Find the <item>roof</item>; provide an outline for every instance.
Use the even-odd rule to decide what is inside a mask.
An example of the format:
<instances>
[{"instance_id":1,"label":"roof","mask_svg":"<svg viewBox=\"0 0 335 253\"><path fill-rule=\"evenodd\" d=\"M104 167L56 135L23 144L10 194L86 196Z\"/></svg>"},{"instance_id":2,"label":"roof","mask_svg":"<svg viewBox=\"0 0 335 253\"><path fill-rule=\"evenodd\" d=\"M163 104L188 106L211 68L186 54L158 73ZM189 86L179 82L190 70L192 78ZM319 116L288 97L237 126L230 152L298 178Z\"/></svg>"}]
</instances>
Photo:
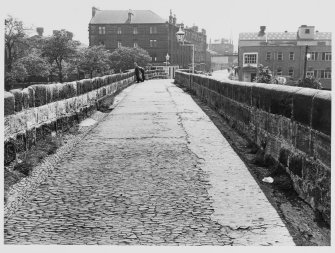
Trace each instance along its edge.
<instances>
[{"instance_id":1,"label":"roof","mask_svg":"<svg viewBox=\"0 0 335 253\"><path fill-rule=\"evenodd\" d=\"M91 19L90 24L125 24L128 18L128 14L129 10L97 10L95 16ZM131 22L132 24L141 23L141 24L146 23L165 23L166 21L158 15L150 10L132 10L133 15L132 16Z\"/></svg>"},{"instance_id":2,"label":"roof","mask_svg":"<svg viewBox=\"0 0 335 253\"><path fill-rule=\"evenodd\" d=\"M264 40L265 42L267 35L267 40L297 40L297 33L295 32L272 32L266 33L266 36L258 36L258 32L255 32L251 33L240 33L239 36L239 40ZM318 40L331 40L331 32L316 32L315 35L315 39Z\"/></svg>"}]
</instances>

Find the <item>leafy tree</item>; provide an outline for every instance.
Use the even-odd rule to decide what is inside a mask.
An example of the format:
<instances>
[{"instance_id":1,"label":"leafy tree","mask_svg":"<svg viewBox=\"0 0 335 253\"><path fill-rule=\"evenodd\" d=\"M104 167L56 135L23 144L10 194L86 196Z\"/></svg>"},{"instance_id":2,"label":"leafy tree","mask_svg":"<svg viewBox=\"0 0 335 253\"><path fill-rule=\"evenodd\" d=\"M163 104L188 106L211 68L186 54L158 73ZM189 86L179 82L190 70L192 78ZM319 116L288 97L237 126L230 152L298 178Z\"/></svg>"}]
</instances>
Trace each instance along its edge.
<instances>
[{"instance_id":1,"label":"leafy tree","mask_svg":"<svg viewBox=\"0 0 335 253\"><path fill-rule=\"evenodd\" d=\"M70 60L71 58L75 57L77 47L80 43L72 40L73 34L65 30L60 30L62 31L57 31L54 35L46 39L45 44L42 49L43 53L43 56L47 57L50 63L56 65L56 69L58 76L59 82L63 82L64 71L63 69L66 61Z\"/></svg>"},{"instance_id":2,"label":"leafy tree","mask_svg":"<svg viewBox=\"0 0 335 253\"><path fill-rule=\"evenodd\" d=\"M261 83L272 83L273 76L271 71L268 66L264 67L261 63L258 67L258 73L254 81L254 82Z\"/></svg>"},{"instance_id":3,"label":"leafy tree","mask_svg":"<svg viewBox=\"0 0 335 253\"><path fill-rule=\"evenodd\" d=\"M141 48L120 47L115 50L111 55L110 59L112 68L116 71L115 72L128 70L134 68L134 62L137 62L139 66L146 66L151 60L151 58L147 51Z\"/></svg>"},{"instance_id":4,"label":"leafy tree","mask_svg":"<svg viewBox=\"0 0 335 253\"><path fill-rule=\"evenodd\" d=\"M24 40L26 37L25 29L22 22L16 19L11 16L8 16L5 20L5 56L6 54L5 60L5 64L8 72L10 73L12 68L12 66L16 59L17 59L21 56L23 51L24 51L22 47L25 43L24 44Z\"/></svg>"},{"instance_id":5,"label":"leafy tree","mask_svg":"<svg viewBox=\"0 0 335 253\"><path fill-rule=\"evenodd\" d=\"M109 70L110 68L110 62L109 58L111 57L111 53L107 50L106 50L104 46L100 45L101 46L94 46L86 48L81 49L79 55L79 68L90 74L90 77L93 78L93 73L96 72L105 72Z\"/></svg>"},{"instance_id":6,"label":"leafy tree","mask_svg":"<svg viewBox=\"0 0 335 253\"><path fill-rule=\"evenodd\" d=\"M305 78L306 79L300 80L298 82L298 86L300 87L304 87L316 89L321 89L323 88L321 82L312 75L310 75Z\"/></svg>"}]
</instances>

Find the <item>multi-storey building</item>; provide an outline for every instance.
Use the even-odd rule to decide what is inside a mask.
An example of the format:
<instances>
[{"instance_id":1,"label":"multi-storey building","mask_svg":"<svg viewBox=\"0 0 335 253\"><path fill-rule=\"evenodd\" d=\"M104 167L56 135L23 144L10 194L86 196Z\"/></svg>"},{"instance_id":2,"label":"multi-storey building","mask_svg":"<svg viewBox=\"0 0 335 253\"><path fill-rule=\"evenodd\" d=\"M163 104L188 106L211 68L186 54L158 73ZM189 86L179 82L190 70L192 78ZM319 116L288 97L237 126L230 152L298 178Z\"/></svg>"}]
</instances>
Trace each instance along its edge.
<instances>
[{"instance_id":1,"label":"multi-storey building","mask_svg":"<svg viewBox=\"0 0 335 253\"><path fill-rule=\"evenodd\" d=\"M170 12L169 20L165 20L152 11L148 10L99 10L93 6L91 20L89 24L89 45L97 45L101 44L105 45L108 50L112 51L121 46L130 47L139 47L145 49L151 57L153 65L165 65L167 53L170 57L169 62L172 65L178 65L185 68L190 66L192 59L192 52L191 47L182 46L177 40L176 34L182 24L177 24L176 16ZM194 28L185 28L185 43L191 43L195 45L195 64L197 70L205 67L206 51L206 30L199 32Z\"/></svg>"},{"instance_id":2,"label":"multi-storey building","mask_svg":"<svg viewBox=\"0 0 335 253\"><path fill-rule=\"evenodd\" d=\"M303 78L305 72L305 76L312 75L320 80L325 89L331 89L331 33L315 31L315 27L303 25L299 27L297 32L286 32L266 33L263 25L259 33L240 33L239 38L238 52L239 58L239 79L245 81L253 81L257 74L257 67L261 64L269 67L274 74L278 76L289 76L296 81Z\"/></svg>"},{"instance_id":3,"label":"multi-storey building","mask_svg":"<svg viewBox=\"0 0 335 253\"><path fill-rule=\"evenodd\" d=\"M232 42L233 41L231 41L227 39L222 38L221 40L214 40L214 42L210 41L208 49L216 52L219 54L223 55L226 54L233 54L234 50L234 46Z\"/></svg>"}]
</instances>

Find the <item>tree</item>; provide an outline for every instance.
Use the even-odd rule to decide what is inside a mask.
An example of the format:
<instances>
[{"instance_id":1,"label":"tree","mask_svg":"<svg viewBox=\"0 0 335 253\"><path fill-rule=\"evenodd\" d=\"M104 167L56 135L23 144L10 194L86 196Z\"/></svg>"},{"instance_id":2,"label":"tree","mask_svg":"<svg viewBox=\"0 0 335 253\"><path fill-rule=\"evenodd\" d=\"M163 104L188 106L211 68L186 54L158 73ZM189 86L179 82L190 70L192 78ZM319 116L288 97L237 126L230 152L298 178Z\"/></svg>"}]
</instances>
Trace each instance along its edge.
<instances>
[{"instance_id":1,"label":"tree","mask_svg":"<svg viewBox=\"0 0 335 253\"><path fill-rule=\"evenodd\" d=\"M115 72L128 70L134 68L134 62L137 62L139 66L146 66L151 60L151 58L147 51L141 48L139 48L120 47L113 52L112 53L110 59L112 68L116 71Z\"/></svg>"},{"instance_id":2,"label":"tree","mask_svg":"<svg viewBox=\"0 0 335 253\"><path fill-rule=\"evenodd\" d=\"M321 82L312 75L308 75L305 79L301 80L298 81L298 86L300 87L304 87L316 89L321 89L323 88Z\"/></svg>"},{"instance_id":3,"label":"tree","mask_svg":"<svg viewBox=\"0 0 335 253\"><path fill-rule=\"evenodd\" d=\"M81 49L79 53L79 68L90 74L90 77L93 78L93 72L105 72L109 70L110 68L110 61L111 53L107 50L106 50L104 46L100 45L101 46L94 46L86 48Z\"/></svg>"},{"instance_id":4,"label":"tree","mask_svg":"<svg viewBox=\"0 0 335 253\"><path fill-rule=\"evenodd\" d=\"M261 63L258 68L258 73L254 81L254 82L261 83L272 83L273 76L271 71L268 66L264 67Z\"/></svg>"},{"instance_id":5,"label":"tree","mask_svg":"<svg viewBox=\"0 0 335 253\"><path fill-rule=\"evenodd\" d=\"M72 40L73 34L65 30L61 30L54 33L54 35L46 39L45 44L42 50L44 56L48 58L51 65L55 63L58 76L59 82L63 82L64 71L63 69L65 62L69 60L75 56L77 47L80 43Z\"/></svg>"},{"instance_id":6,"label":"tree","mask_svg":"<svg viewBox=\"0 0 335 253\"><path fill-rule=\"evenodd\" d=\"M22 53L22 45L24 45L24 39L26 36L25 29L24 29L22 21L15 19L11 16L8 16L5 20L5 65L7 69L7 72L11 73L13 62L14 64L15 60L19 58L19 57Z\"/></svg>"}]
</instances>

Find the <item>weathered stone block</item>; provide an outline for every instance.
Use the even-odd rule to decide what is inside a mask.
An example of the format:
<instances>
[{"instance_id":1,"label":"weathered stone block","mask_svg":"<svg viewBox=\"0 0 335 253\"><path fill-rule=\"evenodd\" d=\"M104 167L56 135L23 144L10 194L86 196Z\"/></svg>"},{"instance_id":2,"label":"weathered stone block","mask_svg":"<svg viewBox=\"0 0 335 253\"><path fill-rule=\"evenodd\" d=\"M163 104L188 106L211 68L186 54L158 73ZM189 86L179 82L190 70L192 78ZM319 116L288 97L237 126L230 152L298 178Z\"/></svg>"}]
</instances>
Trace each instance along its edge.
<instances>
[{"instance_id":1,"label":"weathered stone block","mask_svg":"<svg viewBox=\"0 0 335 253\"><path fill-rule=\"evenodd\" d=\"M15 145L16 149L17 154L18 153L22 152L26 150L26 137L25 133L20 133L16 135Z\"/></svg>"},{"instance_id":2,"label":"weathered stone block","mask_svg":"<svg viewBox=\"0 0 335 253\"><path fill-rule=\"evenodd\" d=\"M319 91L314 97L313 101L312 120L312 128L321 132L325 133L325 134L330 136L331 134L331 92L329 91Z\"/></svg>"},{"instance_id":3,"label":"weathered stone block","mask_svg":"<svg viewBox=\"0 0 335 253\"><path fill-rule=\"evenodd\" d=\"M279 141L272 137L268 137L266 146L265 150L265 154L267 154L269 155L277 161L279 161L278 160L280 156L281 147L281 143Z\"/></svg>"},{"instance_id":4,"label":"weathered stone block","mask_svg":"<svg viewBox=\"0 0 335 253\"><path fill-rule=\"evenodd\" d=\"M26 88L22 90L22 105L23 109L28 109L29 107L29 90Z\"/></svg>"},{"instance_id":5,"label":"weathered stone block","mask_svg":"<svg viewBox=\"0 0 335 253\"><path fill-rule=\"evenodd\" d=\"M279 156L278 160L284 167L288 167L288 161L289 157L291 154L291 153L288 149L281 147L279 152Z\"/></svg>"},{"instance_id":6,"label":"weathered stone block","mask_svg":"<svg viewBox=\"0 0 335 253\"><path fill-rule=\"evenodd\" d=\"M299 155L293 155L289 157L289 162L288 167L289 165L289 170L295 175L301 178L302 178L302 171L304 164L304 160L303 156Z\"/></svg>"},{"instance_id":7,"label":"weathered stone block","mask_svg":"<svg viewBox=\"0 0 335 253\"><path fill-rule=\"evenodd\" d=\"M15 112L17 112L22 111L23 105L23 96L22 91L18 89L13 89L15 90L10 90L10 94L11 93L14 95L15 99Z\"/></svg>"},{"instance_id":8,"label":"weathered stone block","mask_svg":"<svg viewBox=\"0 0 335 253\"><path fill-rule=\"evenodd\" d=\"M29 107L31 108L35 107L35 89L33 87L30 86L26 89L28 89L29 95Z\"/></svg>"},{"instance_id":9,"label":"weathered stone block","mask_svg":"<svg viewBox=\"0 0 335 253\"><path fill-rule=\"evenodd\" d=\"M298 122L305 125L309 126L311 122L311 116L312 102L314 95L319 91L315 89L303 88L293 94L293 119Z\"/></svg>"},{"instance_id":10,"label":"weathered stone block","mask_svg":"<svg viewBox=\"0 0 335 253\"><path fill-rule=\"evenodd\" d=\"M44 139L43 127L41 126L37 127L36 128L36 142L40 141L40 140Z\"/></svg>"},{"instance_id":11,"label":"weathered stone block","mask_svg":"<svg viewBox=\"0 0 335 253\"><path fill-rule=\"evenodd\" d=\"M28 150L35 145L36 139L36 129L34 128L30 128L32 129L26 130L26 138L27 148Z\"/></svg>"},{"instance_id":12,"label":"weathered stone block","mask_svg":"<svg viewBox=\"0 0 335 253\"><path fill-rule=\"evenodd\" d=\"M13 94L5 91L4 94L4 114L5 116L10 115L15 113L15 98Z\"/></svg>"},{"instance_id":13,"label":"weathered stone block","mask_svg":"<svg viewBox=\"0 0 335 253\"><path fill-rule=\"evenodd\" d=\"M60 100L60 95L59 86L56 84L50 84L48 85L51 91L52 95L52 102L55 102Z\"/></svg>"},{"instance_id":14,"label":"weathered stone block","mask_svg":"<svg viewBox=\"0 0 335 253\"><path fill-rule=\"evenodd\" d=\"M331 166L331 137L324 134L316 131L312 131L311 134L311 152L315 158L319 159L323 163L330 168Z\"/></svg>"},{"instance_id":15,"label":"weathered stone block","mask_svg":"<svg viewBox=\"0 0 335 253\"><path fill-rule=\"evenodd\" d=\"M52 94L53 90L51 86L49 84L45 85L46 87L46 102L47 104L52 102L53 101L52 98Z\"/></svg>"},{"instance_id":16,"label":"weathered stone block","mask_svg":"<svg viewBox=\"0 0 335 253\"><path fill-rule=\"evenodd\" d=\"M273 114L281 115L290 119L292 117L293 109L293 96L294 92L290 89L291 90L287 90L287 88L278 87L272 91L271 98L270 112Z\"/></svg>"},{"instance_id":17,"label":"weathered stone block","mask_svg":"<svg viewBox=\"0 0 335 253\"><path fill-rule=\"evenodd\" d=\"M46 85L31 85L33 86L29 86L34 89L35 93L34 95L35 99L35 106L38 107L46 104L47 102L47 89Z\"/></svg>"},{"instance_id":18,"label":"weathered stone block","mask_svg":"<svg viewBox=\"0 0 335 253\"><path fill-rule=\"evenodd\" d=\"M308 155L311 155L311 146L310 148L311 140L311 133L310 128L303 125L297 124L296 125L295 129L294 127L295 132L293 134L295 137L294 143L296 148L304 152Z\"/></svg>"},{"instance_id":19,"label":"weathered stone block","mask_svg":"<svg viewBox=\"0 0 335 253\"><path fill-rule=\"evenodd\" d=\"M16 158L16 150L15 143L12 139L10 140L5 141L4 146L4 164L7 165L11 162L15 160Z\"/></svg>"}]
</instances>

